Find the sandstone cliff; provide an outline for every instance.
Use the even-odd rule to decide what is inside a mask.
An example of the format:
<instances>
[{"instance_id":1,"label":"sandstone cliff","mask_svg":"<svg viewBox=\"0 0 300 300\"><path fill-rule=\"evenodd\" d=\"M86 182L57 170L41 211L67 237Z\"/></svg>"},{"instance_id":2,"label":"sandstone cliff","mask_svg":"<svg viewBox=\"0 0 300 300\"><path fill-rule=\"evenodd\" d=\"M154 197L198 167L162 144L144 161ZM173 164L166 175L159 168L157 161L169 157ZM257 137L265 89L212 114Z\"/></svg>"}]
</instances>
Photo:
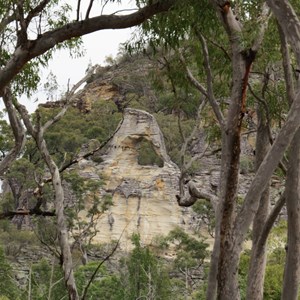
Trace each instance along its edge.
<instances>
[{"instance_id":1,"label":"sandstone cliff","mask_svg":"<svg viewBox=\"0 0 300 300\"><path fill-rule=\"evenodd\" d=\"M124 112L124 117L116 133L102 156L103 162L99 164L90 161L84 160L79 163L79 174L84 177L93 178L102 177L106 182L101 194L110 193L113 198L113 205L98 224L99 232L93 242L109 242L121 238L121 247L126 248L131 246L130 238L133 232L140 233L142 243L150 244L152 239L157 235L167 233L182 223L182 214L181 209L177 204L175 196L178 192L178 185L179 169L170 159L166 151L165 145L162 134L154 117L145 111L127 108ZM139 145L144 141L148 141L150 147L152 146L156 154L163 162L159 165L140 165L138 161Z\"/></svg>"}]
</instances>

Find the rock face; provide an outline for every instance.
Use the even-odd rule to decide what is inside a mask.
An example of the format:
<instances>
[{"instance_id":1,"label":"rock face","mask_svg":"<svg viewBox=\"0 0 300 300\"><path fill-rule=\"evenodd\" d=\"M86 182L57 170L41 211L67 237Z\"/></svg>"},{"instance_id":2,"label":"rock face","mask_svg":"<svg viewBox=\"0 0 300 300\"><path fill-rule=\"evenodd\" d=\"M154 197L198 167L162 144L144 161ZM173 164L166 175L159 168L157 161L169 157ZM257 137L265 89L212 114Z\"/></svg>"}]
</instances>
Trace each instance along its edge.
<instances>
[{"instance_id":1,"label":"rock face","mask_svg":"<svg viewBox=\"0 0 300 300\"><path fill-rule=\"evenodd\" d=\"M132 233L140 233L142 243L150 244L153 238L160 234L166 234L182 222L182 214L181 209L177 204L175 196L178 192L179 169L170 159L167 154L162 134L156 121L152 115L144 111L127 108L118 130L109 144L106 151L102 156L103 162L95 166L90 165L86 160L79 163L80 175L90 177L90 173L97 174L105 180L105 186L101 194L110 193L113 198L113 205L97 225L99 232L95 238L94 242L109 242L121 238L121 247L126 250L132 246L130 240ZM158 165L140 165L138 160L140 144L145 141L151 146L162 163Z\"/></svg>"}]
</instances>

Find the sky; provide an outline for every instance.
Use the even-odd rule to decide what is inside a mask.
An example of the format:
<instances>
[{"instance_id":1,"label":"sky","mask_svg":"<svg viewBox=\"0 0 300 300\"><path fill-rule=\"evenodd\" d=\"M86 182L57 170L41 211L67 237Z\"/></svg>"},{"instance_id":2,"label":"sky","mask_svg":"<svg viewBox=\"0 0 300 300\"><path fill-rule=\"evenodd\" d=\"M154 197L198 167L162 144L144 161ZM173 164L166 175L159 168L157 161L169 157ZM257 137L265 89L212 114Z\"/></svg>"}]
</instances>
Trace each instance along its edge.
<instances>
[{"instance_id":1,"label":"sky","mask_svg":"<svg viewBox=\"0 0 300 300\"><path fill-rule=\"evenodd\" d=\"M105 61L108 56L112 56L114 58L117 56L120 44L129 40L135 28L126 28L128 29L108 30L103 30L83 36L83 48L85 49L85 53L83 57L75 58L70 57L69 51L65 50L61 50L56 52L53 59L49 64L48 68L41 71L42 82L41 82L39 90L29 99L24 96L20 101L25 104L30 112L33 112L39 103L47 102L47 95L43 90L43 86L50 72L54 74L59 85L59 89L54 97L54 101L60 94L67 89L68 81L69 81L71 87L73 85L83 78L86 70L89 64L95 65L96 64L105 65ZM103 10L103 14L108 14L125 9L131 9L135 8L134 1L130 0L125 1L123 0L122 5L115 3L106 5ZM101 1L95 1L99 7ZM84 1L87 3L90 1Z\"/></svg>"}]
</instances>

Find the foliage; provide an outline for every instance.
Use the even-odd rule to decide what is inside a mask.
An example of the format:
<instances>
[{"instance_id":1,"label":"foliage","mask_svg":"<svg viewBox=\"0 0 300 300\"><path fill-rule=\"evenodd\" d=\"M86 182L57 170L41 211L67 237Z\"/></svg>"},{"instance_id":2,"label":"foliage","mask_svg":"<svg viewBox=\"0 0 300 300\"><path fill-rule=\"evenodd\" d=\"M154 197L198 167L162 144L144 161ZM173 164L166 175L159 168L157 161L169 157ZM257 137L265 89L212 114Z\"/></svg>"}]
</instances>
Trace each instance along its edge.
<instances>
[{"instance_id":1,"label":"foliage","mask_svg":"<svg viewBox=\"0 0 300 300\"><path fill-rule=\"evenodd\" d=\"M8 256L12 258L19 256L22 251L23 248L27 246L33 246L38 245L38 242L33 232L29 230L23 230L21 231L16 228L14 224L9 223L5 220L1 220L0 239L0 245L4 251L6 256Z\"/></svg>"},{"instance_id":2,"label":"foliage","mask_svg":"<svg viewBox=\"0 0 300 300\"><path fill-rule=\"evenodd\" d=\"M264 299L268 300L275 299L280 299L281 295L282 287L282 280L283 276L284 266L280 264L276 264L274 265L267 265L266 270L265 276L264 293Z\"/></svg>"},{"instance_id":3,"label":"foliage","mask_svg":"<svg viewBox=\"0 0 300 300\"><path fill-rule=\"evenodd\" d=\"M121 114L117 112L117 106L111 101L105 101L100 99L92 103L91 111L85 114L81 112L76 108L70 108L61 120L49 128L45 135L45 137L50 153L54 154L58 162L69 161L79 152L82 145L87 143L89 140L94 139L102 143L112 135L118 124L121 118ZM40 112L42 117L44 123L58 113L58 109L50 109L40 108ZM32 153L35 149L27 149Z\"/></svg>"},{"instance_id":4,"label":"foliage","mask_svg":"<svg viewBox=\"0 0 300 300\"><path fill-rule=\"evenodd\" d=\"M10 266L5 257L3 248L1 246L0 248L0 299L19 299L18 296L19 290L16 284L12 278L13 277L12 270L11 266Z\"/></svg>"},{"instance_id":5,"label":"foliage","mask_svg":"<svg viewBox=\"0 0 300 300\"><path fill-rule=\"evenodd\" d=\"M135 247L134 248L126 261L126 265L128 269L128 289L126 290L125 299L137 299L143 297L147 297L147 295L153 299L168 299L170 285L168 277L163 267L160 263L158 259L153 255L148 247L142 247L140 240L139 234L133 234L132 241Z\"/></svg>"},{"instance_id":6,"label":"foliage","mask_svg":"<svg viewBox=\"0 0 300 300\"><path fill-rule=\"evenodd\" d=\"M137 146L138 150L138 164L143 166L150 165L156 165L159 167L163 167L164 163L162 158L157 155L159 154L156 153L154 148L152 144L148 141L144 139L140 141Z\"/></svg>"},{"instance_id":7,"label":"foliage","mask_svg":"<svg viewBox=\"0 0 300 300\"><path fill-rule=\"evenodd\" d=\"M124 293L121 288L121 282L118 274L114 275L109 273L103 265L98 272L96 277L91 284L88 290L87 299L96 300L103 300L107 299L118 300L124 299ZM91 278L92 275L98 266L100 262L96 261L88 264L84 266L80 266L76 271L75 275L76 281L78 285L79 293L82 294L84 289Z\"/></svg>"},{"instance_id":8,"label":"foliage","mask_svg":"<svg viewBox=\"0 0 300 300\"><path fill-rule=\"evenodd\" d=\"M206 248L209 246L203 240L199 240L193 237L188 234L182 229L178 227L170 232L167 237L167 240L175 244L176 254L176 258L174 262L176 267L180 269L190 268L195 266L199 266L203 263L205 258L208 254Z\"/></svg>"},{"instance_id":9,"label":"foliage","mask_svg":"<svg viewBox=\"0 0 300 300\"><path fill-rule=\"evenodd\" d=\"M181 146L183 142L182 137L180 134L178 127L178 118L174 115L159 113L154 115L163 134L168 154L169 154L171 158L177 165L181 166L180 152ZM184 135L187 136L192 129L196 121L192 119L181 120L181 124L182 130Z\"/></svg>"},{"instance_id":10,"label":"foliage","mask_svg":"<svg viewBox=\"0 0 300 300\"><path fill-rule=\"evenodd\" d=\"M15 161L14 161L7 174L7 179L9 180L11 179L17 181L20 187L21 187L25 190L26 189L34 188L36 185L36 178L39 178L42 174L42 170L37 166L24 157L23 157L19 159Z\"/></svg>"},{"instance_id":11,"label":"foliage","mask_svg":"<svg viewBox=\"0 0 300 300\"><path fill-rule=\"evenodd\" d=\"M264 294L263 299L280 299L282 290L282 286L284 267L285 260L286 254L284 247L286 240L286 221L282 220L275 225L270 235L268 242L268 253L265 276L264 285ZM245 250L242 254L240 259L239 272L239 284L241 296L241 299L245 299L248 273L250 260L251 250Z\"/></svg>"},{"instance_id":12,"label":"foliage","mask_svg":"<svg viewBox=\"0 0 300 300\"><path fill-rule=\"evenodd\" d=\"M200 232L204 225L205 226L206 226L208 230L209 234L213 236L215 227L215 214L211 202L207 201L208 200L199 199L192 207L192 209L195 214L195 219L200 221L199 222L195 227L195 225L193 226L196 234L201 234Z\"/></svg>"},{"instance_id":13,"label":"foliage","mask_svg":"<svg viewBox=\"0 0 300 300\"><path fill-rule=\"evenodd\" d=\"M47 66L55 51L62 48L69 49L73 56L78 56L82 55L81 44L81 39L72 39L58 45L53 49L41 56L28 62L15 77L12 83L13 90L16 95L20 95L25 94L29 97L37 88L40 81L40 69ZM71 21L72 18L70 14L71 10L71 5L55 0L51 0L46 7L41 13L37 13L33 18L30 28L29 38L36 37L48 30L52 30L58 28ZM0 32L0 39L1 43L0 52L1 56L0 65L5 66L11 58L15 49L15 47L19 38L20 30L18 22L8 22L6 25L6 20L8 16L16 14L17 6L15 1L6 1L1 6L0 13L0 17L3 22ZM25 14L23 15L30 14L32 8L39 4L34 0L23 2L18 8L22 7L21 11Z\"/></svg>"},{"instance_id":14,"label":"foliage","mask_svg":"<svg viewBox=\"0 0 300 300\"><path fill-rule=\"evenodd\" d=\"M5 119L3 113L0 112L0 152L2 157L4 157L7 152L12 148L13 144L13 138L11 129L9 125Z\"/></svg>"},{"instance_id":15,"label":"foliage","mask_svg":"<svg viewBox=\"0 0 300 300\"><path fill-rule=\"evenodd\" d=\"M251 253L247 250L245 250L242 254L240 259L239 270L239 285L241 297L241 299L245 299L246 295L247 281L249 267L250 259L250 255Z\"/></svg>"},{"instance_id":16,"label":"foliage","mask_svg":"<svg viewBox=\"0 0 300 300\"><path fill-rule=\"evenodd\" d=\"M43 259L40 261L32 265L31 276L29 280L33 283L31 284L32 288L31 292L33 300L40 300L45 299L46 294L48 299L61 299L62 297L67 295L66 290L64 286L63 275L61 268L53 262L50 264L47 260Z\"/></svg>"},{"instance_id":17,"label":"foliage","mask_svg":"<svg viewBox=\"0 0 300 300\"><path fill-rule=\"evenodd\" d=\"M70 226L75 226L74 221L77 222L78 229L87 224L85 221L80 221L79 215L80 211L86 211L86 217L92 217L100 214L107 210L112 203L110 198L106 198L100 199L99 194L99 189L103 184L103 182L90 179L84 179L83 177L79 176L77 172L73 171L64 174L64 178L69 185L76 199L74 203L70 205L70 209L68 211L69 218L69 222Z\"/></svg>"},{"instance_id":18,"label":"foliage","mask_svg":"<svg viewBox=\"0 0 300 300\"><path fill-rule=\"evenodd\" d=\"M250 158L246 156L245 157L241 157L240 164L240 173L242 174L246 174L250 173L254 171L254 164L253 159Z\"/></svg>"}]
</instances>

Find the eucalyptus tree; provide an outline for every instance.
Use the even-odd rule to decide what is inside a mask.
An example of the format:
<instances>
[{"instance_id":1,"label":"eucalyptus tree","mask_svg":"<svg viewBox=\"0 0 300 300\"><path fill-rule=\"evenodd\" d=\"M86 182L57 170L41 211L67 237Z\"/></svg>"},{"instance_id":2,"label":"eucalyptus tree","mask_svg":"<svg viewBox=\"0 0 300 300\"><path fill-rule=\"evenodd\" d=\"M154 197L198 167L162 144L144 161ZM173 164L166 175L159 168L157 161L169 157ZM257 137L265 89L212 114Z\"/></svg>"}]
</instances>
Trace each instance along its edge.
<instances>
[{"instance_id":1,"label":"eucalyptus tree","mask_svg":"<svg viewBox=\"0 0 300 300\"><path fill-rule=\"evenodd\" d=\"M124 15L113 14L109 15L102 15L99 6L95 4L93 0L89 1L87 8L83 10L81 0L77 0L77 10L72 14L71 6L64 1L52 0L7 0L0 3L0 38L1 42L0 51L1 56L0 63L0 93L8 113L9 119L15 142L14 146L6 153L0 163L0 174L3 175L10 165L20 154L26 141L26 136L24 127L20 117L21 116L28 132L33 138L51 174L52 183L55 191L57 221L63 262L64 276L70 299L79 299L73 274L73 267L64 215L64 197L59 170L47 148L43 133L52 122L44 124L33 124L25 107L18 104L17 97L24 93L30 94L36 88L39 81L38 71L40 66L46 66L54 51L63 48L69 48L72 52L80 43L80 36L100 30L125 28L137 25L156 14L167 11L175 4L175 0L157 1L146 3L137 1L138 7L137 11ZM58 114L52 121L57 121L62 114ZM90 17L94 9L96 17Z\"/></svg>"},{"instance_id":2,"label":"eucalyptus tree","mask_svg":"<svg viewBox=\"0 0 300 300\"><path fill-rule=\"evenodd\" d=\"M297 299L300 280L300 262L299 258L300 254L299 239L300 217L299 213L294 213L299 211L300 199L300 195L299 191L300 183L300 130L298 125L298 129L291 143L289 154L289 161L286 184L286 203L288 218L288 242L282 295L282 299ZM299 7L294 4L295 10L289 1L275 2L277 1L267 1L272 9L274 14L277 18L279 25L279 30L281 38L283 51L283 61L285 69L286 87L288 99L291 106L294 106L297 101L299 101L300 95L299 76L296 81L292 80L291 69L289 62L289 48L285 46L287 43L290 45L296 65L297 70L300 64L300 59L299 42L300 32ZM291 16L287 21L286 16Z\"/></svg>"},{"instance_id":3,"label":"eucalyptus tree","mask_svg":"<svg viewBox=\"0 0 300 300\"><path fill-rule=\"evenodd\" d=\"M186 2L180 8L180 13L173 11L166 16L158 16L154 21L144 24L144 29L148 34L150 45L160 44L162 39L169 45L179 48L187 37L190 41L196 36L200 42L202 52L200 60L204 62L204 68L194 68L198 76L193 76L193 70L186 65L185 73L192 83L208 100L220 126L222 142L222 159L221 163L219 201L217 211L215 241L208 284L207 299L239 299L238 278L238 270L239 258L248 231L257 213L264 224L261 228L253 228L256 235L267 232L271 221L282 206L283 197L268 218L267 191L269 180L291 142L300 124L299 114L299 95L294 96L285 122L268 152L264 150L267 144L262 147L260 151L263 155L259 159L256 173L241 207L237 208L237 196L241 142L241 131L244 117L247 111L247 91L251 68L256 59L264 39L270 17L270 12L264 1L216 1L199 2L194 1ZM299 48L298 29L299 21L288 1L283 1L281 5L276 1L267 1L283 29L284 33L292 47L296 60ZM259 270L258 265L264 265L265 258L261 245L257 245L261 252L259 259L256 255L257 251L253 251L253 264L250 276L257 275L255 280L249 279L249 286L259 285L254 292L249 288L248 299L262 299L263 268ZM178 200L180 205L192 205L198 197L194 195L181 195ZM215 63L211 45L217 46L223 55L223 64L218 60L219 66ZM225 97L229 103L225 117L220 104ZM293 233L291 241L293 249L297 248L295 241L297 236ZM267 132L262 136L269 141L267 123L262 130ZM300 184L298 180L291 181L286 184L293 187ZM290 225L298 228L297 217ZM293 149L294 156L298 157L297 145ZM288 18L292 22L284 23L283 18ZM294 276L294 287L299 277ZM296 256L291 253L291 262L293 256L294 262ZM298 203L294 197L294 206ZM258 241L254 240L254 249ZM222 87L221 93L216 89ZM193 193L191 187L188 192ZM298 268L294 268L295 275ZM298 159L294 164L298 165ZM259 238L258 243L263 241Z\"/></svg>"}]
</instances>

